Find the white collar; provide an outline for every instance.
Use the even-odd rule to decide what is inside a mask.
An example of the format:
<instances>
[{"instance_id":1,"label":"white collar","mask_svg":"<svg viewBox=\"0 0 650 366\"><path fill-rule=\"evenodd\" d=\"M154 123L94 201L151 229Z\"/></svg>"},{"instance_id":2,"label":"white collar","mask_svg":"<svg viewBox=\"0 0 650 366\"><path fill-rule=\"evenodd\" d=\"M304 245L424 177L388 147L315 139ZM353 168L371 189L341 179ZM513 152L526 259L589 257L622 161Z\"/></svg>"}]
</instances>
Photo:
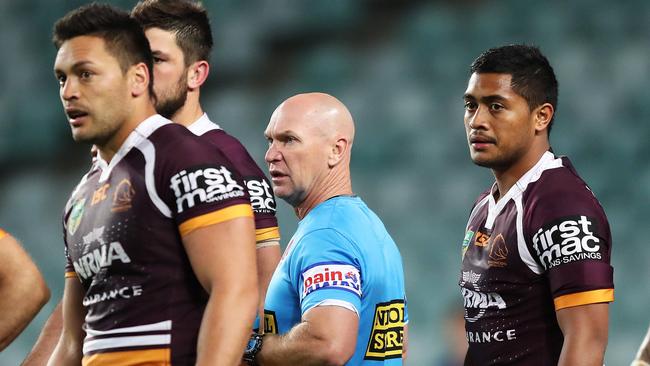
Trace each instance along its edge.
<instances>
[{"instance_id":1,"label":"white collar","mask_svg":"<svg viewBox=\"0 0 650 366\"><path fill-rule=\"evenodd\" d=\"M147 138L156 130L164 125L174 123L158 114L156 114L149 117L143 121L132 131L113 157L110 163L107 163L98 153L96 163L98 168L102 170L99 180L100 183L108 179L112 170L131 149L143 140Z\"/></svg>"},{"instance_id":2,"label":"white collar","mask_svg":"<svg viewBox=\"0 0 650 366\"><path fill-rule=\"evenodd\" d=\"M217 130L221 127L217 124L212 122L205 112L200 118L187 127L194 135L200 136L212 130Z\"/></svg>"}]
</instances>

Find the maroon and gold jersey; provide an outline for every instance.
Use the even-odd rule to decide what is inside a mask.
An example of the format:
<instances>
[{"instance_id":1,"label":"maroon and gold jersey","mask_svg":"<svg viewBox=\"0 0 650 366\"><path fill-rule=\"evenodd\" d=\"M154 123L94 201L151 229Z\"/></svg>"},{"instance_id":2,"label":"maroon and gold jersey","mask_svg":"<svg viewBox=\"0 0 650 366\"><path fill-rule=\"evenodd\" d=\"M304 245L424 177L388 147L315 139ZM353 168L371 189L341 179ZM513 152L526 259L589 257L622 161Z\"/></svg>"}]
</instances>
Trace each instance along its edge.
<instances>
[{"instance_id":1,"label":"maroon and gold jersey","mask_svg":"<svg viewBox=\"0 0 650 366\"><path fill-rule=\"evenodd\" d=\"M249 194L254 214L256 231L256 242L260 242L272 239L279 240L280 236L276 214L276 204L271 185L268 179L239 140L227 133L216 124L210 121L206 113L201 118L187 127L190 131L215 145L232 163L243 179Z\"/></svg>"},{"instance_id":2,"label":"maroon and gold jersey","mask_svg":"<svg viewBox=\"0 0 650 366\"><path fill-rule=\"evenodd\" d=\"M141 123L129 136L109 164L98 158L89 173L85 175L72 194L65 211L64 222L67 261L66 277L78 277L84 290L82 303L87 312L84 325L86 335L83 346L84 365L189 365L195 363L198 332L208 296L196 278L183 245L181 237L195 229L240 217L252 217L250 201L240 177L235 174L230 162L210 144L198 138L185 128L155 114Z\"/></svg>"},{"instance_id":3,"label":"maroon and gold jersey","mask_svg":"<svg viewBox=\"0 0 650 366\"><path fill-rule=\"evenodd\" d=\"M613 269L610 265L611 239L609 225L602 207L566 157L556 157L550 152L546 152L537 164L519 179L511 189L496 202L493 195L497 185L482 194L477 201L470 215L463 244L463 254L460 284L464 301L467 339L470 345L464 365L511 365L544 366L557 364L563 343L563 336L556 318L556 311L568 307L614 301Z\"/></svg>"}]
</instances>

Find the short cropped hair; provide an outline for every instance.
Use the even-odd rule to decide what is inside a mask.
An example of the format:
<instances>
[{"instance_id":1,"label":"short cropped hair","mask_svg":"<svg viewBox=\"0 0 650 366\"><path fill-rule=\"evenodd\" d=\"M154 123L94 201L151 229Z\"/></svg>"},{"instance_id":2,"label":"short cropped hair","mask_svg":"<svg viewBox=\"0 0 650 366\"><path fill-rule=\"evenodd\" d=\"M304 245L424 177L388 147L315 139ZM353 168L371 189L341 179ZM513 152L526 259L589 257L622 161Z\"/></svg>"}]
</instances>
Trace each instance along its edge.
<instances>
[{"instance_id":1,"label":"short cropped hair","mask_svg":"<svg viewBox=\"0 0 650 366\"><path fill-rule=\"evenodd\" d=\"M213 45L213 41L209 19L206 10L200 3L188 0L141 0L133 9L131 14L140 24L146 30L150 28L158 28L173 33L176 39L176 43L183 53L186 66L201 60L208 61Z\"/></svg>"},{"instance_id":2,"label":"short cropped hair","mask_svg":"<svg viewBox=\"0 0 650 366\"><path fill-rule=\"evenodd\" d=\"M123 74L132 66L141 62L145 64L149 71L149 94L154 98L153 85L153 59L149 43L141 27L127 12L106 4L91 3L80 7L70 12L56 22L53 31L53 43L58 50L64 42L79 36L97 36L105 41L107 51L117 59Z\"/></svg>"},{"instance_id":3,"label":"short cropped hair","mask_svg":"<svg viewBox=\"0 0 650 366\"><path fill-rule=\"evenodd\" d=\"M538 47L527 45L508 45L489 49L482 54L471 64L470 73L497 73L508 74L512 75L511 84L512 89L526 100L531 110L545 103L550 103L557 111L558 95L558 83L554 71L546 57L542 53ZM553 122L553 117L548 126L549 135Z\"/></svg>"}]
</instances>

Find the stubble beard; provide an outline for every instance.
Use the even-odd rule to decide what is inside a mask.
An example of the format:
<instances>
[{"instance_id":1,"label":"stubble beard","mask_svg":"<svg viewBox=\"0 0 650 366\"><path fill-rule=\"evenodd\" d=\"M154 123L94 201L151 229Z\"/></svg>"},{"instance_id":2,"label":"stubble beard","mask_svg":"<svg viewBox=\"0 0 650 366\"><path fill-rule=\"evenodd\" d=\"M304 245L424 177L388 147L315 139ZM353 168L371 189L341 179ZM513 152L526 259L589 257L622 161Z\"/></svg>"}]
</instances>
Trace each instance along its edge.
<instances>
[{"instance_id":1,"label":"stubble beard","mask_svg":"<svg viewBox=\"0 0 650 366\"><path fill-rule=\"evenodd\" d=\"M171 91L169 98L167 95L162 95L158 96L155 108L157 112L165 118L170 119L184 106L187 99L188 90L187 83L187 75L184 71L182 76Z\"/></svg>"}]
</instances>

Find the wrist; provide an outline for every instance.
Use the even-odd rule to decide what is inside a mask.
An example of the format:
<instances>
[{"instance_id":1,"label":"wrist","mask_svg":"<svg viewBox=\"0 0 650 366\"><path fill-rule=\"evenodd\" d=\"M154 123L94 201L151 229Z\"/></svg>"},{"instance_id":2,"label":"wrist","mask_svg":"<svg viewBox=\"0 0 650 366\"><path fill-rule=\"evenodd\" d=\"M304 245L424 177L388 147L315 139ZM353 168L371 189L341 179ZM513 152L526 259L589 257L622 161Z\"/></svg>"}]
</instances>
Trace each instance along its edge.
<instances>
[{"instance_id":1,"label":"wrist","mask_svg":"<svg viewBox=\"0 0 650 366\"><path fill-rule=\"evenodd\" d=\"M245 363L250 366L258 366L257 357L262 348L263 342L263 334L253 333L250 337L245 350L242 358Z\"/></svg>"}]
</instances>

